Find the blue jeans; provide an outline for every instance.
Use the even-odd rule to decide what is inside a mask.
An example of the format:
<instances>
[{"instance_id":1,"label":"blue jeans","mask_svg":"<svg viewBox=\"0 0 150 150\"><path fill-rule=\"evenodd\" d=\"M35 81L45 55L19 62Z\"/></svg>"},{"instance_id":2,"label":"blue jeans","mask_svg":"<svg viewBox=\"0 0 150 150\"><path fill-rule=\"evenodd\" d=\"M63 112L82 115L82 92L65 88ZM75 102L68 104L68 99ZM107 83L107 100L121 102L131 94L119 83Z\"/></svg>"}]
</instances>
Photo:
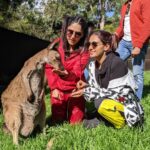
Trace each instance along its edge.
<instances>
[{"instance_id":1,"label":"blue jeans","mask_svg":"<svg viewBox=\"0 0 150 150\"><path fill-rule=\"evenodd\" d=\"M132 58L132 64L133 74L138 87L137 94L138 97L141 101L143 91L144 79L144 66L146 51L147 53L148 44L145 44L141 50L140 54L134 58ZM131 41L125 41L123 38L119 43L118 47L116 51L119 53L121 59L126 60L131 56L131 51L132 53L133 47Z\"/></svg>"}]
</instances>

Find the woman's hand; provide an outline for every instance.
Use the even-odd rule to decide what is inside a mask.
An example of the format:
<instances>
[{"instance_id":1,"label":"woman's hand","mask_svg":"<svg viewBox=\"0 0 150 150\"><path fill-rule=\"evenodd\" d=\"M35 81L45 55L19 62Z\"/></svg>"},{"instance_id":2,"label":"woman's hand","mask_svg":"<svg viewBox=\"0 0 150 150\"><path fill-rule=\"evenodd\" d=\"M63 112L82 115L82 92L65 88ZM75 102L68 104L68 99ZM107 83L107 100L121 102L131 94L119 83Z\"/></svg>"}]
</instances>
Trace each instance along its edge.
<instances>
[{"instance_id":1,"label":"woman's hand","mask_svg":"<svg viewBox=\"0 0 150 150\"><path fill-rule=\"evenodd\" d=\"M84 91L84 89L80 89L80 90L75 91L71 93L71 97L79 97L83 95Z\"/></svg>"},{"instance_id":2,"label":"woman's hand","mask_svg":"<svg viewBox=\"0 0 150 150\"><path fill-rule=\"evenodd\" d=\"M141 50L140 48L136 47L132 50L131 56L134 57L135 57L140 54Z\"/></svg>"},{"instance_id":3,"label":"woman's hand","mask_svg":"<svg viewBox=\"0 0 150 150\"><path fill-rule=\"evenodd\" d=\"M87 87L88 84L85 82L81 80L79 80L76 85L77 89L81 89Z\"/></svg>"},{"instance_id":4,"label":"woman's hand","mask_svg":"<svg viewBox=\"0 0 150 150\"><path fill-rule=\"evenodd\" d=\"M68 74L67 70L62 70L64 71L57 69L53 69L52 71L60 76L62 76L66 77L69 73Z\"/></svg>"},{"instance_id":5,"label":"woman's hand","mask_svg":"<svg viewBox=\"0 0 150 150\"><path fill-rule=\"evenodd\" d=\"M59 90L55 89L52 91L52 97L59 99L61 98Z\"/></svg>"}]
</instances>

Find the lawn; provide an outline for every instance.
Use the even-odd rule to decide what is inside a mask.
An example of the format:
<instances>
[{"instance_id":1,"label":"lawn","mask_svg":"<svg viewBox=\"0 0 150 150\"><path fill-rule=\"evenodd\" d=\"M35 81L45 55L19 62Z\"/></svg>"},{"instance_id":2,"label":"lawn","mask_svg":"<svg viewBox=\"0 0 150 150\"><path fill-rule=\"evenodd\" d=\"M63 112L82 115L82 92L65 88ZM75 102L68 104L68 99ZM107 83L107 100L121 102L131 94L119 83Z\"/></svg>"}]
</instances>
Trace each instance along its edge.
<instances>
[{"instance_id":1,"label":"lawn","mask_svg":"<svg viewBox=\"0 0 150 150\"><path fill-rule=\"evenodd\" d=\"M150 72L145 72L145 80L144 93L143 97L142 102L145 112L145 120L144 127L143 131L137 128L130 128L126 126L122 129L113 129L115 128L105 126L102 122L97 128L90 129L86 129L81 126L83 125L79 125L71 126L66 123L62 125L52 126L54 127L48 127L47 125L45 132L42 133L25 139L24 138L20 138L20 145L18 146L14 146L12 142L12 137L9 135L4 134L1 128L0 133L0 149L3 150L42 150L46 149L46 146L49 140L52 139L54 140L52 146L51 150L150 150L150 143L149 145L150 137L150 82ZM49 95L46 96L47 112L47 116L50 115L49 96ZM0 126L2 126L3 122L3 117L1 112L0 114Z\"/></svg>"}]
</instances>

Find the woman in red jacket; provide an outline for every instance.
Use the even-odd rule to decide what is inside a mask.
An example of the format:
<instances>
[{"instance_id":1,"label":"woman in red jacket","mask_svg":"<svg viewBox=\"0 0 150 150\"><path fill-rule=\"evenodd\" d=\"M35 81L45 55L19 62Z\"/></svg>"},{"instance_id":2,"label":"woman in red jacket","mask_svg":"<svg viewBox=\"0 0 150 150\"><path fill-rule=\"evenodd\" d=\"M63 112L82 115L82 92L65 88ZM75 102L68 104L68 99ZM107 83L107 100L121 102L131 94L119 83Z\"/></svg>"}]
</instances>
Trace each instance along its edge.
<instances>
[{"instance_id":1,"label":"woman in red jacket","mask_svg":"<svg viewBox=\"0 0 150 150\"><path fill-rule=\"evenodd\" d=\"M84 97L76 98L71 98L70 95L72 91L72 90L76 88L76 83L81 79L85 80L84 79L83 75L83 71L88 61L89 56L88 51L84 50L84 46L86 38L88 33L88 29L86 21L81 17L77 16L73 17L65 17L65 19L62 28L62 36L54 41L55 45L57 45L57 50L59 51L62 63L64 67L64 71L57 70L53 68L47 64L46 67L46 75L48 80L48 84L50 88L51 92L50 95L51 95L52 117L52 122L55 123L65 121L69 121L69 123L73 124L78 123L82 120L84 116L85 102L83 98Z\"/></svg>"},{"instance_id":2,"label":"woman in red jacket","mask_svg":"<svg viewBox=\"0 0 150 150\"><path fill-rule=\"evenodd\" d=\"M121 59L126 60L131 56L132 56L132 64L133 72L136 82L138 86L138 90L136 94L140 100L142 97L143 90L144 76L144 68L145 56L147 51L148 45L148 40L150 37L150 7L149 9L150 4L150 0L127 0L123 6L122 5L121 13L121 17L119 25L116 31L116 34L120 41L118 47L117 51L120 55Z\"/></svg>"}]
</instances>

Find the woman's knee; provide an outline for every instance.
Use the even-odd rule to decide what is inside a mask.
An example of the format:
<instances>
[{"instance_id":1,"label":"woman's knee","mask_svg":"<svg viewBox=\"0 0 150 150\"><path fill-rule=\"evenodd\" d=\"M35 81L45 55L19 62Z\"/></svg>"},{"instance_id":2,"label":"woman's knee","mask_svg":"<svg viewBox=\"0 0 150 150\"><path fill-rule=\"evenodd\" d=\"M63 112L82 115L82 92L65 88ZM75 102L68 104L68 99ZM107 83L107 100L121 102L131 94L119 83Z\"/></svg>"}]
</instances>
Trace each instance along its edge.
<instances>
[{"instance_id":1,"label":"woman's knee","mask_svg":"<svg viewBox=\"0 0 150 150\"><path fill-rule=\"evenodd\" d=\"M124 105L120 103L115 101L115 100L108 99L104 99L101 104L100 104L98 109L98 113L103 117L109 122L116 128L122 128L125 124L125 119L123 114L124 112Z\"/></svg>"}]
</instances>

